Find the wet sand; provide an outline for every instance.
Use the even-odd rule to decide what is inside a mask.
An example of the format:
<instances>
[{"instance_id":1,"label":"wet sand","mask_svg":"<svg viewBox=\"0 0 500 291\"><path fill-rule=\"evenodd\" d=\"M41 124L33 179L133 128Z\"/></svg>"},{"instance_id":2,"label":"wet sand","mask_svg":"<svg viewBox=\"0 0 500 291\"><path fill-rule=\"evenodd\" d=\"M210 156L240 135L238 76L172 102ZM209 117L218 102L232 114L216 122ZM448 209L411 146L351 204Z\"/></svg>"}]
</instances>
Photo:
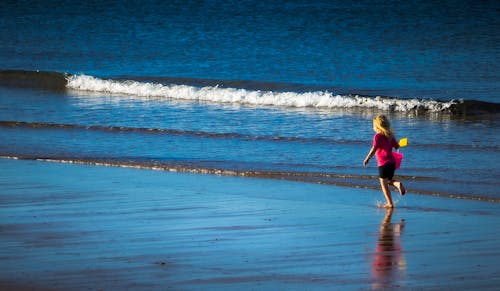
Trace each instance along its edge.
<instances>
[{"instance_id":1,"label":"wet sand","mask_svg":"<svg viewBox=\"0 0 500 291\"><path fill-rule=\"evenodd\" d=\"M494 290L500 286L500 235L497 230L500 219L500 204L413 195L409 192L398 204L394 212L376 208L377 200L383 200L380 191L337 187L286 181L220 176L18 160L0 159L0 290L7 290L221 290L366 290L377 289L428 290L457 289Z\"/></svg>"}]
</instances>

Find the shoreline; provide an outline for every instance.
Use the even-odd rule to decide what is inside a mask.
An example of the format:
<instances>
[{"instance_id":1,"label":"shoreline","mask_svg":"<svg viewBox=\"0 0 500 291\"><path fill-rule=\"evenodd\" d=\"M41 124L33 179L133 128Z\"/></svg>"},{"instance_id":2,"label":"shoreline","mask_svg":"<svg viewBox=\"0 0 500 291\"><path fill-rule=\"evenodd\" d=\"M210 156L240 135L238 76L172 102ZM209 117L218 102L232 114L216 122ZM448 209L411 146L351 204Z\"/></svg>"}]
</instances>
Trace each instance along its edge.
<instances>
[{"instance_id":1,"label":"shoreline","mask_svg":"<svg viewBox=\"0 0 500 291\"><path fill-rule=\"evenodd\" d=\"M262 179L266 179L304 183L309 183L336 187L351 188L370 190L380 190L380 185L371 182L379 177L373 175L363 175L332 173L302 172L270 171L247 171L243 170L208 167L202 165L196 166L196 164L186 165L164 162L160 162L150 161L146 162L136 161L118 161L111 159L77 159L53 157L34 157L4 156L0 155L0 159L4 159L34 161L50 163L72 164L102 167L125 168L143 170L204 175L210 175ZM411 188L411 194L429 196L457 200L467 200L491 203L500 203L500 198L485 196L447 192L441 192ZM405 183L414 179L412 176L407 176L395 175L402 179Z\"/></svg>"},{"instance_id":2,"label":"shoreline","mask_svg":"<svg viewBox=\"0 0 500 291\"><path fill-rule=\"evenodd\" d=\"M0 287L17 290L146 289L265 289L349 289L364 290L390 288L415 289L469 288L494 289L500 284L499 249L500 236L496 230L500 215L497 204L469 200L465 201L418 195L402 197L393 212L376 208L376 201L384 199L379 191L266 179L194 174L20 160L0 159L1 172L0 179L1 193L0 234L1 258Z\"/></svg>"}]
</instances>

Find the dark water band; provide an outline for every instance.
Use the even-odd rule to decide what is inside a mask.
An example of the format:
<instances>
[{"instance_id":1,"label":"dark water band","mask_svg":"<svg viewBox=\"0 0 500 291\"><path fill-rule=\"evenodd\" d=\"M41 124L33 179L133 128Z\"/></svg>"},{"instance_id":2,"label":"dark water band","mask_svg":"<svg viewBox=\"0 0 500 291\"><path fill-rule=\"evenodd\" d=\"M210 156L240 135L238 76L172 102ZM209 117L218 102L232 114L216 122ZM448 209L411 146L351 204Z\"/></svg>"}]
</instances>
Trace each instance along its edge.
<instances>
[{"instance_id":1,"label":"dark water band","mask_svg":"<svg viewBox=\"0 0 500 291\"><path fill-rule=\"evenodd\" d=\"M187 136L191 136L207 138L224 139L237 139L253 141L291 142L308 143L356 145L369 145L366 140L338 140L330 138L318 138L296 137L278 136L256 135L249 135L232 132L223 133L199 131L153 128L128 127L120 126L94 125L65 124L41 122L9 121L4 121L0 120L0 127L13 128L48 129L77 130L86 130L107 132L116 133L162 134L168 135ZM500 151L499 146L464 144L434 144L412 143L412 147L417 148L447 149L456 150L489 151Z\"/></svg>"}]
</instances>

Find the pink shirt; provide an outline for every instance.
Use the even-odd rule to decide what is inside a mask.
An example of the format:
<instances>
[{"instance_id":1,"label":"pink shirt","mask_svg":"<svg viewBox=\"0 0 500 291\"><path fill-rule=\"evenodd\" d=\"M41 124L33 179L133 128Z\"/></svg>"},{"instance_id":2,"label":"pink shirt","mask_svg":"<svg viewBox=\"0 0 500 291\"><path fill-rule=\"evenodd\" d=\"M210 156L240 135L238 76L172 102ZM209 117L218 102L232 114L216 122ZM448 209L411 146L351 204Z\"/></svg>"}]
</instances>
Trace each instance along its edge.
<instances>
[{"instance_id":1,"label":"pink shirt","mask_svg":"<svg viewBox=\"0 0 500 291\"><path fill-rule=\"evenodd\" d=\"M374 134L373 142L373 146L376 150L376 157L378 166L382 166L389 163L395 163L395 160L392 154L392 148L399 148L399 145L394 138L389 139L381 133Z\"/></svg>"}]
</instances>

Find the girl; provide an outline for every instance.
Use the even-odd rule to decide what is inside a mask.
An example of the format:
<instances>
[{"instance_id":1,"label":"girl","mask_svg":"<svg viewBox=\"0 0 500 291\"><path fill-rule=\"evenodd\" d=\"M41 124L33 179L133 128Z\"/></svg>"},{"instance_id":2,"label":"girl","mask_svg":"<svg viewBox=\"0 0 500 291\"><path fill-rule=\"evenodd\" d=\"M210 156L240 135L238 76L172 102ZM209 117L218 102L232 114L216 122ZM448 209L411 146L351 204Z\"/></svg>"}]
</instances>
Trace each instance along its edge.
<instances>
[{"instance_id":1,"label":"girl","mask_svg":"<svg viewBox=\"0 0 500 291\"><path fill-rule=\"evenodd\" d=\"M364 161L365 168L373 154L376 155L377 162L379 169L379 178L382 190L387 202L383 207L388 208L394 208L389 185L394 185L402 196L406 193L406 191L402 183L393 179L395 168L395 160L392 154L392 148L398 149L399 145L396 141L388 120L384 115L380 115L373 119L373 129L375 133L373 140L373 145L370 150Z\"/></svg>"}]
</instances>

